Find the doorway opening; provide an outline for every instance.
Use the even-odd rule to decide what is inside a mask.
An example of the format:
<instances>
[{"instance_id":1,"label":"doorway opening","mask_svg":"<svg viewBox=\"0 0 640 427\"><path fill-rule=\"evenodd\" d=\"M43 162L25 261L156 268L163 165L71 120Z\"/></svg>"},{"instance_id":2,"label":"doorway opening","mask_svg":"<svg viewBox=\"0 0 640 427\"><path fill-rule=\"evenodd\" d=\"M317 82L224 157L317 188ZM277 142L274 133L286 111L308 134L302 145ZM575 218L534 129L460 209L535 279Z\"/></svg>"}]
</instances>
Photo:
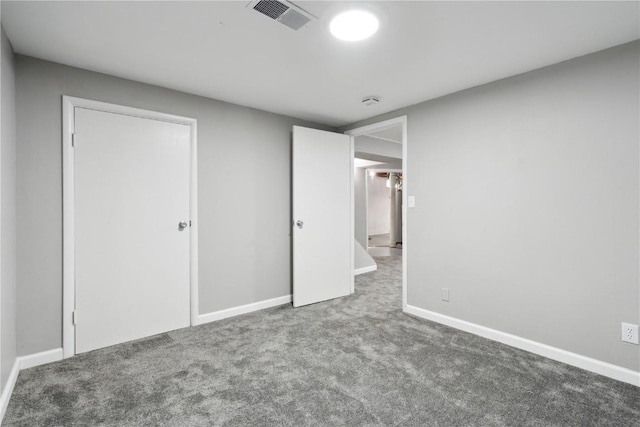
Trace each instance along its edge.
<instances>
[{"instance_id":1,"label":"doorway opening","mask_svg":"<svg viewBox=\"0 0 640 427\"><path fill-rule=\"evenodd\" d=\"M402 255L402 201L403 175L401 169L381 169L376 167L366 171L365 191L367 200L365 214L367 237L367 252L373 256L381 256Z\"/></svg>"},{"instance_id":2,"label":"doorway opening","mask_svg":"<svg viewBox=\"0 0 640 427\"><path fill-rule=\"evenodd\" d=\"M407 262L406 258L407 238L407 216L405 207L407 207L407 115L368 125L344 132L354 137L354 233L356 249L356 274L374 270L378 267L368 267L358 268L358 246L375 262L371 257L390 256L400 256L402 265L402 306L406 308L407 280ZM379 200L368 200L375 197ZM374 192L380 196L374 196Z\"/></svg>"}]
</instances>

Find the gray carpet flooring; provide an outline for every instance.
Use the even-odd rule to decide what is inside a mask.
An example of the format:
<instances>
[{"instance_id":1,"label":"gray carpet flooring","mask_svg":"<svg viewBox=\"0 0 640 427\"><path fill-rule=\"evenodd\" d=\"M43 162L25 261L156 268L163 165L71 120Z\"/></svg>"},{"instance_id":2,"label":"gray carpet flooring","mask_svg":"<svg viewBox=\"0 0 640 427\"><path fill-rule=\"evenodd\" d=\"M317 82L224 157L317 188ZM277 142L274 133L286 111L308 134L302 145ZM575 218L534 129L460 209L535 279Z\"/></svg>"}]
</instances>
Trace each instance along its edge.
<instances>
[{"instance_id":1,"label":"gray carpet flooring","mask_svg":"<svg viewBox=\"0 0 640 427\"><path fill-rule=\"evenodd\" d=\"M379 270L357 277L355 295L298 309L283 306L192 328L184 329L100 350L21 372L3 424L9 426L340 426L640 426L640 389L450 328L401 313L400 257L377 258Z\"/></svg>"}]
</instances>

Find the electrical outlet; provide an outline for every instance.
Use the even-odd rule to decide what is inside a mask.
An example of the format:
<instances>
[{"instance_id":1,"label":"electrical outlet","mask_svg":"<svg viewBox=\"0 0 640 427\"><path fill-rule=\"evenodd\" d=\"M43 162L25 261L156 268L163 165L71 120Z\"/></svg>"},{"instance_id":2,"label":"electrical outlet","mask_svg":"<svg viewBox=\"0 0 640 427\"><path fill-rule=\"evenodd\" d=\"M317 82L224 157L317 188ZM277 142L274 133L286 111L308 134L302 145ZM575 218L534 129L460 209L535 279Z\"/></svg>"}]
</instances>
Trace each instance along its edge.
<instances>
[{"instance_id":1,"label":"electrical outlet","mask_svg":"<svg viewBox=\"0 0 640 427\"><path fill-rule=\"evenodd\" d=\"M449 302L449 289L447 288L442 288L441 291L441 297L442 301Z\"/></svg>"},{"instance_id":2,"label":"electrical outlet","mask_svg":"<svg viewBox=\"0 0 640 427\"><path fill-rule=\"evenodd\" d=\"M626 323L622 323L622 341L637 345L639 344L638 329L638 325L634 325Z\"/></svg>"}]
</instances>

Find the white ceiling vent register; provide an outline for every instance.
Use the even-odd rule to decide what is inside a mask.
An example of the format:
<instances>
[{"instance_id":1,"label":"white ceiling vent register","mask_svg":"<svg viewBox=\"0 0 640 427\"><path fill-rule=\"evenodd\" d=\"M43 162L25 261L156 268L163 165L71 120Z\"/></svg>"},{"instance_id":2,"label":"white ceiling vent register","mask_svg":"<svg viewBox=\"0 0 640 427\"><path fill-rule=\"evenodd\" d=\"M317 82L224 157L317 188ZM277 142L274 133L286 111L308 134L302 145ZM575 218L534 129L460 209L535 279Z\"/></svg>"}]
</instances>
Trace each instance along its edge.
<instances>
[{"instance_id":1,"label":"white ceiling vent register","mask_svg":"<svg viewBox=\"0 0 640 427\"><path fill-rule=\"evenodd\" d=\"M294 30L298 30L315 18L315 17L292 3L284 0L256 0L258 1L253 1L247 6L278 22Z\"/></svg>"}]
</instances>

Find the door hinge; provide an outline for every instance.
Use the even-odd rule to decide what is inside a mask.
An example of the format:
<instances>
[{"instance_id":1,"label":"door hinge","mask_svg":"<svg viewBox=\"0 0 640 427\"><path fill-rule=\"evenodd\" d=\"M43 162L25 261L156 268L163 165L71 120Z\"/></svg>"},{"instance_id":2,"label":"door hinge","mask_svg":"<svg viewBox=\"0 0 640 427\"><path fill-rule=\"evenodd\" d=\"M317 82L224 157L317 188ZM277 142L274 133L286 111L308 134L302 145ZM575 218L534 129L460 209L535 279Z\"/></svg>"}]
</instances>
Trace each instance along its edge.
<instances>
[{"instance_id":1,"label":"door hinge","mask_svg":"<svg viewBox=\"0 0 640 427\"><path fill-rule=\"evenodd\" d=\"M191 223L192 224L190 219L189 222L189 227L191 227Z\"/></svg>"},{"instance_id":2,"label":"door hinge","mask_svg":"<svg viewBox=\"0 0 640 427\"><path fill-rule=\"evenodd\" d=\"M78 320L77 317L78 317L77 315L77 311L73 311L72 314L72 322L74 326L77 325Z\"/></svg>"},{"instance_id":3,"label":"door hinge","mask_svg":"<svg viewBox=\"0 0 640 427\"><path fill-rule=\"evenodd\" d=\"M76 134L74 133L73 132L72 137L71 143L72 147L75 147L76 145Z\"/></svg>"}]
</instances>

